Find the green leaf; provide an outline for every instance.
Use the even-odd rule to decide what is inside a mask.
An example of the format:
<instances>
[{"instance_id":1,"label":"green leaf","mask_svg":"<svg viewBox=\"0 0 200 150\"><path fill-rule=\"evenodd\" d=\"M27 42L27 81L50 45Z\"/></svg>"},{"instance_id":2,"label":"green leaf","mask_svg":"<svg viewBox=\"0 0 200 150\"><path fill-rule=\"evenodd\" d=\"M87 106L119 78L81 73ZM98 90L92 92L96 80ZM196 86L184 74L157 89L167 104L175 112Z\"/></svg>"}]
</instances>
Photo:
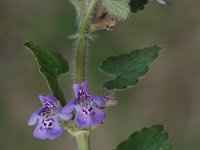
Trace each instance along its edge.
<instances>
[{"instance_id":1,"label":"green leaf","mask_svg":"<svg viewBox=\"0 0 200 150\"><path fill-rule=\"evenodd\" d=\"M130 13L130 8L128 4L125 0L103 0L103 3L106 8L106 11L107 9L109 15L114 16L120 20L124 20L128 18Z\"/></svg>"},{"instance_id":2,"label":"green leaf","mask_svg":"<svg viewBox=\"0 0 200 150\"><path fill-rule=\"evenodd\" d=\"M129 6L130 4L131 12L132 12L136 13L137 11L142 10L144 9L144 5L148 3L148 0L130 0Z\"/></svg>"},{"instance_id":3,"label":"green leaf","mask_svg":"<svg viewBox=\"0 0 200 150\"><path fill-rule=\"evenodd\" d=\"M40 45L31 41L27 41L24 45L30 50L35 57L40 67L40 71L44 76L47 81L48 84L56 99L57 98L60 102L62 106L64 106L66 102L65 103L65 98L63 93L59 85L58 78L61 74L68 72L69 70L68 62L61 56L61 54L54 52L52 52L44 48Z\"/></svg>"},{"instance_id":4,"label":"green leaf","mask_svg":"<svg viewBox=\"0 0 200 150\"><path fill-rule=\"evenodd\" d=\"M169 136L164 130L162 125L155 125L150 128L145 128L141 130L143 131L133 133L127 140L122 142L122 143L118 145L116 150L172 150L172 147L169 141Z\"/></svg>"},{"instance_id":5,"label":"green leaf","mask_svg":"<svg viewBox=\"0 0 200 150\"><path fill-rule=\"evenodd\" d=\"M139 78L145 74L149 69L149 65L157 58L158 54L162 47L154 46L146 48L145 48L141 50L136 50L129 53L122 54L117 56L107 58L107 60L103 61L103 62L100 68L103 72L110 74L115 76L115 80L107 81L103 83L103 87L104 87L110 90L117 89L123 89L129 87L127 86L132 86L138 83L139 82Z\"/></svg>"}]
</instances>

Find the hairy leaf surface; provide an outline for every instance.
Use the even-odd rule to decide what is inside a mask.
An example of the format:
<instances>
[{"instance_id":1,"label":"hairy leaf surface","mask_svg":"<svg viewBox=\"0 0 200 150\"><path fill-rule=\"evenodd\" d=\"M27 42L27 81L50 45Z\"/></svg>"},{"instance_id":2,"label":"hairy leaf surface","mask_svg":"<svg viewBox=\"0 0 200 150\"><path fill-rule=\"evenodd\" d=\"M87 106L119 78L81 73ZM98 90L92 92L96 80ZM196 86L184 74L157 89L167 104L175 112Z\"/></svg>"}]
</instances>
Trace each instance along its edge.
<instances>
[{"instance_id":1,"label":"hairy leaf surface","mask_svg":"<svg viewBox=\"0 0 200 150\"><path fill-rule=\"evenodd\" d=\"M141 130L143 131L133 133L128 139L124 141L120 144L117 146L116 150L172 150L172 147L169 141L169 136L164 130L162 125L155 125L149 128L145 128Z\"/></svg>"},{"instance_id":2,"label":"hairy leaf surface","mask_svg":"<svg viewBox=\"0 0 200 150\"><path fill-rule=\"evenodd\" d=\"M63 105L65 104L65 100L64 95L59 85L58 78L60 75L69 71L69 68L68 63L59 53L53 52L45 48L38 44L31 41L27 41L24 45L30 50L36 59L39 65L40 69L40 71L44 76L53 94L61 103Z\"/></svg>"},{"instance_id":3,"label":"hairy leaf surface","mask_svg":"<svg viewBox=\"0 0 200 150\"><path fill-rule=\"evenodd\" d=\"M120 55L107 58L102 64L100 68L103 72L113 75L115 79L108 81L107 81L103 83L103 87L104 87L110 90L117 89L124 89L128 87L128 86L132 86L138 83L139 82L139 78L145 74L149 69L149 65L157 58L158 54L162 47L154 46L146 48L139 50L135 50L129 53L122 54Z\"/></svg>"}]
</instances>

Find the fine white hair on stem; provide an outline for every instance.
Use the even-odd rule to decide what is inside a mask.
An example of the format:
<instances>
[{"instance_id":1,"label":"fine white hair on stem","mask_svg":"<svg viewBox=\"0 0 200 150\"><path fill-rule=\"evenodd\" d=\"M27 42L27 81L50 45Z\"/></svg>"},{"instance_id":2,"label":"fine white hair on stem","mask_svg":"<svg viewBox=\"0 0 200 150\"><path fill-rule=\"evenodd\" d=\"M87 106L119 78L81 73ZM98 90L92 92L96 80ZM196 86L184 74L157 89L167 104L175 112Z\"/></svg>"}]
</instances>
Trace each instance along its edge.
<instances>
[{"instance_id":1,"label":"fine white hair on stem","mask_svg":"<svg viewBox=\"0 0 200 150\"><path fill-rule=\"evenodd\" d=\"M81 4L80 0L69 0L69 2L73 5L74 5L77 15L78 16L80 16L80 11L81 13L80 8Z\"/></svg>"},{"instance_id":2,"label":"fine white hair on stem","mask_svg":"<svg viewBox=\"0 0 200 150\"><path fill-rule=\"evenodd\" d=\"M80 39L79 40L79 36L76 32L76 34L70 35L69 38L73 40L74 40L72 52L73 58L71 62L72 69L71 70L71 77L75 83L76 69L76 57L77 51L76 53L77 49L78 43ZM90 42L93 42L94 41L94 37L90 34L87 34L85 37L85 43L86 41L85 45L86 49L85 50L85 56L84 56L85 58L84 59L85 61L84 64L85 62L84 67L86 73L88 69L87 66L88 58L87 60L88 56L87 58L89 52ZM85 77L85 74L84 75Z\"/></svg>"}]
</instances>

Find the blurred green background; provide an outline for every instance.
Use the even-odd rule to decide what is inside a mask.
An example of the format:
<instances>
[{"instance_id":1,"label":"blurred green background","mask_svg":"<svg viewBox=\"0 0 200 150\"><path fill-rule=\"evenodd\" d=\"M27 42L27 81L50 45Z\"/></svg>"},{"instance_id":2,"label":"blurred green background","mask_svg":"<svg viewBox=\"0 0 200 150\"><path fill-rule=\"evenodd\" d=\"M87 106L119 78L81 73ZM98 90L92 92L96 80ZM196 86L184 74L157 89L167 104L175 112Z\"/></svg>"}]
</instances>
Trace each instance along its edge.
<instances>
[{"instance_id":1,"label":"blurred green background","mask_svg":"<svg viewBox=\"0 0 200 150\"><path fill-rule=\"evenodd\" d=\"M147 46L157 45L166 45L157 60L151 67L150 71L141 81L138 85L123 92L119 91L116 93L119 103L116 107L110 108L107 113L105 124L98 128L91 136L91 146L93 150L113 150L118 143L127 138L134 131L140 130L144 127L149 127L154 124L164 124L165 128L170 134L172 143L175 150L200 150L200 0L182 0L180 1L171 1L171 5L167 7L160 5L156 2L152 2L147 5L145 10L131 16L127 21L119 23L113 32L101 31L97 33L95 43L91 43L88 62L88 76L91 93L96 93L100 95L104 90L100 89L102 81L111 78L99 72L98 68L103 60L107 57ZM43 78L38 72L38 67L32 55L24 48L23 44L27 39L36 41L50 48L63 54L71 63L73 51L72 41L68 39L68 36L75 33L77 28L75 25L75 10L67 0L62 0L58 1L52 0L45 1L35 0L0 0L0 118L0 150L41 150L45 149L52 150L76 150L75 140L67 133L53 141L46 140L41 141L33 137L32 134L34 127L28 127L27 122L31 114L41 105L38 99L38 94L50 94ZM60 78L67 99L72 98L72 77L69 72L68 74Z\"/></svg>"}]
</instances>

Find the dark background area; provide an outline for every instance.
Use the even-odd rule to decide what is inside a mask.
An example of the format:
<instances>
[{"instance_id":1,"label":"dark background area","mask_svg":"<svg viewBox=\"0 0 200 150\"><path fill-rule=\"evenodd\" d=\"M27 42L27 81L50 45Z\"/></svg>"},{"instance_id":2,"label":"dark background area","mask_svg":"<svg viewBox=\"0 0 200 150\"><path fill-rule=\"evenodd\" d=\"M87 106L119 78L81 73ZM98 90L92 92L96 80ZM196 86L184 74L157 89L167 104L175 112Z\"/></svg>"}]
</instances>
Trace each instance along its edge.
<instances>
[{"instance_id":1,"label":"dark background area","mask_svg":"<svg viewBox=\"0 0 200 150\"><path fill-rule=\"evenodd\" d=\"M91 44L88 62L88 76L90 87L90 92L101 95L104 90L100 89L103 81L112 78L107 75L103 74L97 69L106 57L157 44L165 46L160 55L147 74L138 85L123 92L121 91L115 92L119 102L116 107L110 108L107 112L107 116L104 124L91 134L91 145L93 150L109 150L114 149L116 145L129 136L134 131L140 130L144 127L149 127L155 124L164 124L165 130L170 133L172 143L175 150L200 150L200 58L200 0L182 0L180 1L171 1L171 5L166 7L154 2L149 3L144 11L131 15L127 21L119 23L113 32L103 31L97 32L95 42ZM26 40L32 40L37 42L63 54L70 63L72 62L73 46L72 41L68 37L76 32L75 20L75 11L71 4L66 0L55 1L55 0L42 1L38 0L0 0L0 118L0 150L42 150L46 149L51 150L76 150L75 140L66 132L60 137L53 141L46 140L41 141L33 137L32 134L34 127L28 127L27 122L30 116L35 110L41 106L38 98L38 94L50 94L43 77L38 72L38 66L32 55L25 49L23 45ZM60 78L66 96L69 100L73 97L72 90L72 75L69 73Z\"/></svg>"}]
</instances>

